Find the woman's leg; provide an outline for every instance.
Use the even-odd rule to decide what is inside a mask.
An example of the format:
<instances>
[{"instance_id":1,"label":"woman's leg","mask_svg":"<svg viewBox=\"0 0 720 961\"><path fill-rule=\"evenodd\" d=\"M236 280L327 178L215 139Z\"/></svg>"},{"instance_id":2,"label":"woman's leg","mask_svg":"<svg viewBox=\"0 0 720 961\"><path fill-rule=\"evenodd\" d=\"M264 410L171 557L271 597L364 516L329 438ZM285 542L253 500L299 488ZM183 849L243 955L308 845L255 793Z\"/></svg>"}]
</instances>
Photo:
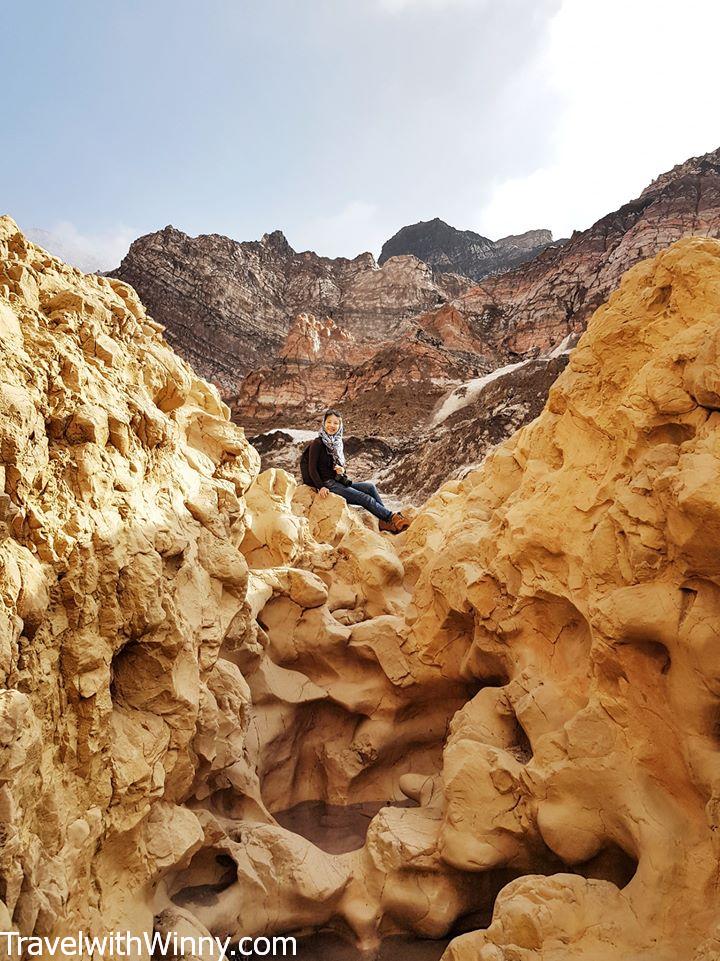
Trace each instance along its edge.
<instances>
[{"instance_id":1,"label":"woman's leg","mask_svg":"<svg viewBox=\"0 0 720 961\"><path fill-rule=\"evenodd\" d=\"M351 486L366 493L382 505L385 506L379 493L374 483L370 482L354 481Z\"/></svg>"},{"instance_id":2,"label":"woman's leg","mask_svg":"<svg viewBox=\"0 0 720 961\"><path fill-rule=\"evenodd\" d=\"M330 480L325 485L333 492L344 498L348 503L361 506L377 517L384 521L389 521L394 513L365 491L358 489L356 485L348 486L343 485L334 480Z\"/></svg>"}]
</instances>

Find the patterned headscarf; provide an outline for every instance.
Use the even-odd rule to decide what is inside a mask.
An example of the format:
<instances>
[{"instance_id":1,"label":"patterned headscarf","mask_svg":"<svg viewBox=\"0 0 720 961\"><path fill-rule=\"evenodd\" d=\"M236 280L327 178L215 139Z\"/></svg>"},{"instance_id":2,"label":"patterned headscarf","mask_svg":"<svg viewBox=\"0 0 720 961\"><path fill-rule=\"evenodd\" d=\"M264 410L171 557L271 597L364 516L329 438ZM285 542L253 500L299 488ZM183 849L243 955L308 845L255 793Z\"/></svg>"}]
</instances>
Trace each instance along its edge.
<instances>
[{"instance_id":1,"label":"patterned headscarf","mask_svg":"<svg viewBox=\"0 0 720 961\"><path fill-rule=\"evenodd\" d=\"M324 414L321 428L319 435L323 443L332 457L334 464L344 468L346 464L343 445L343 422L341 416L334 411L329 411ZM328 434L325 428L325 421L329 415L337 416L340 420L340 425L337 432L333 435Z\"/></svg>"}]
</instances>

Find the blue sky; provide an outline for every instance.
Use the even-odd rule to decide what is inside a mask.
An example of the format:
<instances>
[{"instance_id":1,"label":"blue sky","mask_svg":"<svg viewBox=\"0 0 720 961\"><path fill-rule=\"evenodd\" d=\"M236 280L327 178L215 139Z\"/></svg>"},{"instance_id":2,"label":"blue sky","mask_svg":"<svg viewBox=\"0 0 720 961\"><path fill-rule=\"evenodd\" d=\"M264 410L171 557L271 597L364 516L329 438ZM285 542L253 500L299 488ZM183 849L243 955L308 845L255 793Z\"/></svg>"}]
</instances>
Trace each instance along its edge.
<instances>
[{"instance_id":1,"label":"blue sky","mask_svg":"<svg viewBox=\"0 0 720 961\"><path fill-rule=\"evenodd\" d=\"M95 249L108 267L118 260L131 238L171 223L191 234L217 232L248 240L280 227L295 248L347 256L374 250L402 225L435 216L493 237L534 227L549 226L557 237L588 224L635 194L656 175L688 156L720 146L720 113L714 105L714 49L720 16L712 0L655 0L261 0L101 0L43 1L5 6L0 44L7 87L0 112L2 208L26 228L43 227Z\"/></svg>"}]
</instances>

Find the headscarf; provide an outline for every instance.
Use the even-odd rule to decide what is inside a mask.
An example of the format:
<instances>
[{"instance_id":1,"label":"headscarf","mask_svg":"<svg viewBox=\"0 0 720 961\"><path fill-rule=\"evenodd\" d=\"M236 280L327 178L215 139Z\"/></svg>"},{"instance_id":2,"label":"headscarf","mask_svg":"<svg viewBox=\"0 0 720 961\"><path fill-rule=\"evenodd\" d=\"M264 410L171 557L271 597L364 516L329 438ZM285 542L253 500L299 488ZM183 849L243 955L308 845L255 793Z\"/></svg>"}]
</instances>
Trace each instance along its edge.
<instances>
[{"instance_id":1,"label":"headscarf","mask_svg":"<svg viewBox=\"0 0 720 961\"><path fill-rule=\"evenodd\" d=\"M325 419L330 415L326 414L323 419L323 421L319 436L333 459L333 463L344 468L346 464L343 445L343 422L340 417L340 425L337 432L333 435L328 434L325 428Z\"/></svg>"}]
</instances>

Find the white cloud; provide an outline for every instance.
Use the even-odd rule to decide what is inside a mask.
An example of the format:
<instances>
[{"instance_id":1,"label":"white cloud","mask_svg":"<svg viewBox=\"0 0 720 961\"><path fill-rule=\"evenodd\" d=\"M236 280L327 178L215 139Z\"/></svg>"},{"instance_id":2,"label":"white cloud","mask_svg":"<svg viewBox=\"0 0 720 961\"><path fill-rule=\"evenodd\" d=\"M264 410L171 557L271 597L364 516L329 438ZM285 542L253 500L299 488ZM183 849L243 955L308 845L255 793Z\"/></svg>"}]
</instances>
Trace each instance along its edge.
<instances>
[{"instance_id":1,"label":"white cloud","mask_svg":"<svg viewBox=\"0 0 720 961\"><path fill-rule=\"evenodd\" d=\"M720 122L716 104L717 74L716 39L720 30L720 6L703 0L684 0L681 9L674 0L565 0L550 23L547 46L539 68L557 91L562 107L552 129L552 160L527 176L497 181L488 202L475 218L481 231L493 237L537 226L550 226L557 237L585 227L639 193L655 176L690 157L720 147Z\"/></svg>"},{"instance_id":2,"label":"white cloud","mask_svg":"<svg viewBox=\"0 0 720 961\"><path fill-rule=\"evenodd\" d=\"M294 248L298 250L310 248L320 255L354 257L362 251L370 250L377 256L383 243L390 235L378 205L365 201L355 200L348 203L336 212L314 218L302 224L302 229L289 238Z\"/></svg>"},{"instance_id":3,"label":"white cloud","mask_svg":"<svg viewBox=\"0 0 720 961\"><path fill-rule=\"evenodd\" d=\"M87 272L96 272L118 266L128 250L130 244L138 235L137 231L125 226L119 226L110 230L93 233L82 233L71 221L61 221L48 228L29 227L25 231L28 238L62 260Z\"/></svg>"}]
</instances>

